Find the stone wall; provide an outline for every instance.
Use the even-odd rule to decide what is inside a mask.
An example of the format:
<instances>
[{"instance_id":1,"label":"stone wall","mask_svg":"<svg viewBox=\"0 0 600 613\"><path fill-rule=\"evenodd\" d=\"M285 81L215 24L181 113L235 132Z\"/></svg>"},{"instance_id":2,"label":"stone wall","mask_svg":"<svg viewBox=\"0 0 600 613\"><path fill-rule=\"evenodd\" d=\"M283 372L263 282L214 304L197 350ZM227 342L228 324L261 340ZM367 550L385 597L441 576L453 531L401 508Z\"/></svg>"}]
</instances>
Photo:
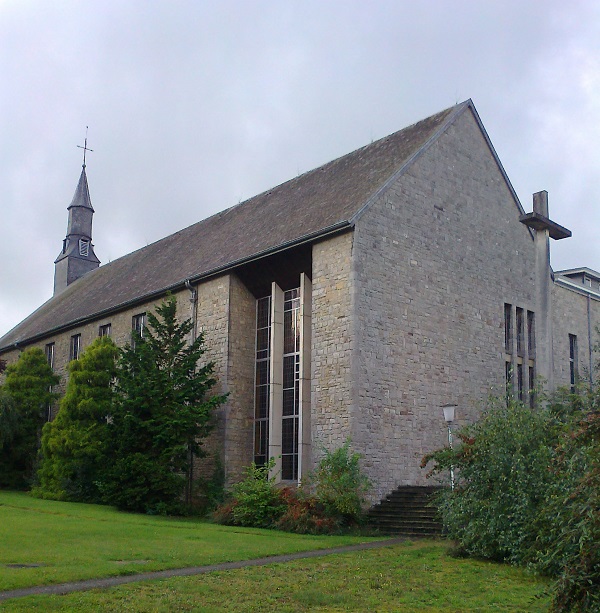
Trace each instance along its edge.
<instances>
[{"instance_id":1,"label":"stone wall","mask_svg":"<svg viewBox=\"0 0 600 613\"><path fill-rule=\"evenodd\" d=\"M519 221L520 211L470 111L462 116L370 206L356 224L353 258L357 357L355 394L358 404L352 426L353 447L364 455L363 466L375 485L371 500L377 500L399 485L429 484L419 463L424 454L448 443L441 405L457 403L457 426L474 420L489 393L502 393L504 386L504 302L535 312L534 243L530 233Z\"/></svg>"},{"instance_id":2,"label":"stone wall","mask_svg":"<svg viewBox=\"0 0 600 613\"><path fill-rule=\"evenodd\" d=\"M256 312L256 300L236 275L232 274L230 278L229 295L229 315L227 373L225 379L229 396L225 411L224 456L224 464L226 471L226 481L228 485L237 481L242 477L242 470L250 464L253 458L254 379Z\"/></svg>"},{"instance_id":3,"label":"stone wall","mask_svg":"<svg viewBox=\"0 0 600 613\"><path fill-rule=\"evenodd\" d=\"M588 294L569 289L554 282L552 289L553 317L553 349L554 383L556 387L570 386L570 353L569 334L577 335L578 361L578 372L583 382L590 382L590 374L597 375L592 370L590 373L590 354L594 368L599 358L594 348L600 340L597 328L600 324L600 296L591 294L589 298L591 337L588 333Z\"/></svg>"},{"instance_id":4,"label":"stone wall","mask_svg":"<svg viewBox=\"0 0 600 613\"><path fill-rule=\"evenodd\" d=\"M354 326L352 302L352 263L353 233L347 233L314 245L312 256L312 315L311 372L312 376L311 399L312 458L313 464L318 461L323 448L332 450L342 445L351 434L351 420L355 404L353 384L352 361L354 349Z\"/></svg>"}]
</instances>

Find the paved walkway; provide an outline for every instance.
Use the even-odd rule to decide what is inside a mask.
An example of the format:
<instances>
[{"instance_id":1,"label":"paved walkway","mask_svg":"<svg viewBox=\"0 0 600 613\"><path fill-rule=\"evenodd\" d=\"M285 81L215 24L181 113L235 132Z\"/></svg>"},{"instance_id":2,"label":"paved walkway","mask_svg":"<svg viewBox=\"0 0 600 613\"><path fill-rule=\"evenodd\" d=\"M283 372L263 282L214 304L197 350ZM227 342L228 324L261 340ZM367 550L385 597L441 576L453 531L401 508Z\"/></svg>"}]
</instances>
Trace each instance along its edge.
<instances>
[{"instance_id":1,"label":"paved walkway","mask_svg":"<svg viewBox=\"0 0 600 613\"><path fill-rule=\"evenodd\" d=\"M384 547L398 544L406 540L406 538L394 538L385 540L368 542L326 549L314 550L255 559L215 564L211 565L174 569L98 579L94 579L44 586L37 586L0 592L0 601L34 595L56 594L60 595L78 591L112 587L135 582L197 575L211 572L236 569L253 566L260 566L322 556Z\"/></svg>"}]
</instances>

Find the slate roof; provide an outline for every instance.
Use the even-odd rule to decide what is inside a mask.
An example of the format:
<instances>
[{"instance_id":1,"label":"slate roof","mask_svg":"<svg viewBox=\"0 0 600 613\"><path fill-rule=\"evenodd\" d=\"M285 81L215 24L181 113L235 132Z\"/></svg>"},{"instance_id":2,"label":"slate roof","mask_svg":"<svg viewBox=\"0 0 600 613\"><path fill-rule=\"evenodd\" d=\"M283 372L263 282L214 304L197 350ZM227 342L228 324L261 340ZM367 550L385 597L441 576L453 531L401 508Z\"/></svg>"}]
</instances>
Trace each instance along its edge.
<instances>
[{"instance_id":1,"label":"slate roof","mask_svg":"<svg viewBox=\"0 0 600 613\"><path fill-rule=\"evenodd\" d=\"M186 279L200 280L261 256L352 227L356 217L374 196L381 190L452 123L466 108L474 109L472 102L468 100L306 173L88 273L45 303L31 315L0 339L0 351L9 349L17 343L27 343L125 307L183 286Z\"/></svg>"}]
</instances>

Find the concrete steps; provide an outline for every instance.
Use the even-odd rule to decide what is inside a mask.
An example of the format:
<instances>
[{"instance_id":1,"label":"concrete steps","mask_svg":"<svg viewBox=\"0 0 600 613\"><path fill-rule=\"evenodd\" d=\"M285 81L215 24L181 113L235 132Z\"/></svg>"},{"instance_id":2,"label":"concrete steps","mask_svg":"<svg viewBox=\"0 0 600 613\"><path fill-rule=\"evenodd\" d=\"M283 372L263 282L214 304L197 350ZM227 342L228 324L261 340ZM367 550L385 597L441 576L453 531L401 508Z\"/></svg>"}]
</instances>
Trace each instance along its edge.
<instances>
[{"instance_id":1,"label":"concrete steps","mask_svg":"<svg viewBox=\"0 0 600 613\"><path fill-rule=\"evenodd\" d=\"M441 488L433 487L400 486L379 503L368 511L369 523L372 527L378 529L381 533L407 536L426 537L442 536L442 524L437 514L437 509L433 506L432 497Z\"/></svg>"}]
</instances>

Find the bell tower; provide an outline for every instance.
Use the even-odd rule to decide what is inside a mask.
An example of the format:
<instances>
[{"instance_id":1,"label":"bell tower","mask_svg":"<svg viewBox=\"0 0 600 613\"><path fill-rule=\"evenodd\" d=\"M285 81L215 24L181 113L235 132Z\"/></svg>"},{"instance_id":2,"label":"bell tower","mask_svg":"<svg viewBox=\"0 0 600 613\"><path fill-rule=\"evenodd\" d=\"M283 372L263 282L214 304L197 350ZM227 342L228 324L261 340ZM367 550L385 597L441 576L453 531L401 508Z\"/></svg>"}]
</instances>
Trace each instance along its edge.
<instances>
[{"instance_id":1,"label":"bell tower","mask_svg":"<svg viewBox=\"0 0 600 613\"><path fill-rule=\"evenodd\" d=\"M100 263L94 252L92 241L92 220L94 211L90 198L86 173L85 154L88 150L86 137L84 149L84 156L81 175L71 203L67 209L69 212L67 234L64 240L62 249L55 261L54 294L55 296L62 292L70 284L90 271L99 267Z\"/></svg>"}]
</instances>

